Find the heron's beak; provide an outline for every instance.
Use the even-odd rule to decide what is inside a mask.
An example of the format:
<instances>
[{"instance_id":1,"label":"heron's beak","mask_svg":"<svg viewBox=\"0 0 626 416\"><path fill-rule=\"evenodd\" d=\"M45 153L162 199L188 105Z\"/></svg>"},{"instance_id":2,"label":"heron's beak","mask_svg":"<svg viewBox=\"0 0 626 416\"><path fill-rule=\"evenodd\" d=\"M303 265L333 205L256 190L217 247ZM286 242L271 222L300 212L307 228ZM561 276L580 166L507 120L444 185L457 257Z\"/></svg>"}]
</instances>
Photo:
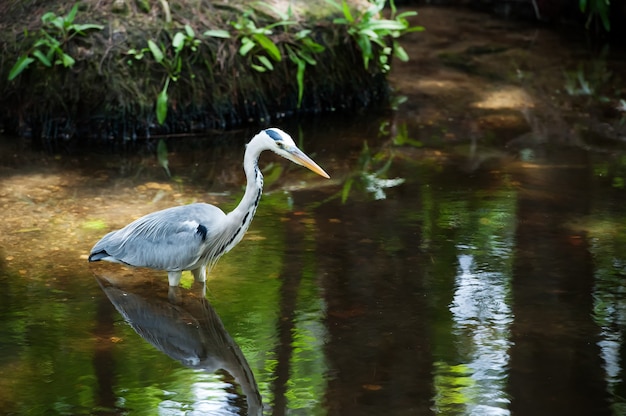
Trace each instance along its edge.
<instances>
[{"instance_id":1,"label":"heron's beak","mask_svg":"<svg viewBox=\"0 0 626 416\"><path fill-rule=\"evenodd\" d=\"M292 161L307 168L321 176L327 178L331 177L318 165L310 158L299 149L294 146L293 148L288 150L288 158Z\"/></svg>"}]
</instances>

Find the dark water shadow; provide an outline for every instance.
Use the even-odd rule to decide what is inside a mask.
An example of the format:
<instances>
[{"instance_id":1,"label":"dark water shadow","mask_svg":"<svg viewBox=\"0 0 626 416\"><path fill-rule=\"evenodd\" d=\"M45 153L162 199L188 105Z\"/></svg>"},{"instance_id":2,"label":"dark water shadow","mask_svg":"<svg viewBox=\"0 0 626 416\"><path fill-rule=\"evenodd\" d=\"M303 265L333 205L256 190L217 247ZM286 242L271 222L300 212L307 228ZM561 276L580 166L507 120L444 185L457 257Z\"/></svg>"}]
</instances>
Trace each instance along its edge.
<instances>
[{"instance_id":1,"label":"dark water shadow","mask_svg":"<svg viewBox=\"0 0 626 416\"><path fill-rule=\"evenodd\" d=\"M117 275L113 272L94 271L94 275L98 283L108 298L127 323L145 340L162 352L192 369L202 370L208 373L227 372L240 387L247 403L247 409L241 407L238 414L247 415L263 415L262 399L253 374L247 361L240 348L227 331L217 313L204 296L205 292L204 284L197 283L190 289L166 287L167 283L161 285L145 279L129 279L127 275Z\"/></svg>"}]
</instances>

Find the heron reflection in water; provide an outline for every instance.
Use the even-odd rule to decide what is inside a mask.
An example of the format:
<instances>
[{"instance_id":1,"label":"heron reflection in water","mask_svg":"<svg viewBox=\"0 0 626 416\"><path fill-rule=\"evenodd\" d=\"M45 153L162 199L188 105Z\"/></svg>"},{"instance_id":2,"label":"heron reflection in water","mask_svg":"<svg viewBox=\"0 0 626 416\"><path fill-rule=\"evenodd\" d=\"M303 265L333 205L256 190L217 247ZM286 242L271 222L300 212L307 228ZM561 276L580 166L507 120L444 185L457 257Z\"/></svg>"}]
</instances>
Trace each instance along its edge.
<instances>
[{"instance_id":1,"label":"heron reflection in water","mask_svg":"<svg viewBox=\"0 0 626 416\"><path fill-rule=\"evenodd\" d=\"M248 228L256 211L262 194L263 176L258 166L259 155L265 150L270 150L295 163L303 166L328 179L328 174L296 146L292 138L285 132L277 128L270 128L261 131L253 137L246 147L243 165L247 181L245 193L238 206L231 212L226 214L216 206L204 203L198 203L166 209L152 213L138 219L119 230L111 232L103 237L92 249L89 258L90 262L102 260L167 271L170 286L179 286L183 270L190 270L196 281L206 282L206 274L222 255L229 251L240 242Z\"/></svg>"},{"instance_id":2,"label":"heron reflection in water","mask_svg":"<svg viewBox=\"0 0 626 416\"><path fill-rule=\"evenodd\" d=\"M163 291L155 291L150 279L142 279L141 275L136 275L134 279L127 279L125 275L120 275L110 272L97 272L96 278L107 297L129 325L143 338L159 350L190 368L212 373L221 370L225 371L232 376L246 397L247 409L239 408L241 414L260 416L263 412L262 399L252 371L240 348L227 331L216 312L204 296L204 283L199 293L195 293L191 290L170 287L168 299ZM174 296L176 301L172 302Z\"/></svg>"}]
</instances>

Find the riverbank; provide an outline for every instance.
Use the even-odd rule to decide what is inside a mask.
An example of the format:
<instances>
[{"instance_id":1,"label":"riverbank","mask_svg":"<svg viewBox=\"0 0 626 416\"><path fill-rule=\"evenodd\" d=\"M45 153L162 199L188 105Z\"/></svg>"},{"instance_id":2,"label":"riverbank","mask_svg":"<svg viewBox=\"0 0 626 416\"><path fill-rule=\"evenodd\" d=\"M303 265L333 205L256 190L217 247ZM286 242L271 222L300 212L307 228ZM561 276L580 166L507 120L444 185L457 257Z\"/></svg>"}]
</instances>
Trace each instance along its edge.
<instances>
[{"instance_id":1,"label":"riverbank","mask_svg":"<svg viewBox=\"0 0 626 416\"><path fill-rule=\"evenodd\" d=\"M382 2L351 1L349 8L342 8L341 4L324 1L282 3L234 2L222 3L188 0L178 2L108 1L88 0L75 4L7 2L0 6L0 43L3 48L0 68L0 112L4 129L7 133L51 143L76 139L128 141L158 135L196 134L251 123L265 123L297 114L349 111L384 105L389 95L386 77L397 37L410 28L404 18L381 19Z\"/></svg>"}]
</instances>

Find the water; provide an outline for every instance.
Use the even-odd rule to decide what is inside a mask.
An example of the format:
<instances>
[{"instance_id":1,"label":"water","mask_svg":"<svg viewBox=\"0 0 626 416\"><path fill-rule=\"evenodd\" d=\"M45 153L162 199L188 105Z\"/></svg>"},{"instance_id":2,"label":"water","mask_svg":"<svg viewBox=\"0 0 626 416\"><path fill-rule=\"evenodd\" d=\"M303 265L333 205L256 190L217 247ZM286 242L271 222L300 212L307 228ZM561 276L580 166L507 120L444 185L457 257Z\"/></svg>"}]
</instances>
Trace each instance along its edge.
<instances>
[{"instance_id":1,"label":"water","mask_svg":"<svg viewBox=\"0 0 626 416\"><path fill-rule=\"evenodd\" d=\"M421 14L430 34L420 34L410 54L481 43L497 32L500 43L535 37L536 45L523 50L529 83L485 76L425 59L398 66L392 78L408 100L394 112L281 124L332 177L330 181L263 154L267 189L248 235L212 270L205 293L185 274L179 291L168 290L166 273L86 262L89 249L104 233L150 211L203 200L231 210L242 193L242 145L254 131L239 131L216 137L168 141L170 180L155 157L156 142L116 156L106 152L41 154L5 137L0 142L0 285L0 413L15 415L149 415L250 414L281 415L625 415L626 234L623 211L625 169L623 145L581 145L582 137L560 123L578 113L561 113L549 97L563 86L562 70L536 71L535 66L548 60L543 52L558 40L547 32L518 28L513 35L482 15L425 9ZM481 28L477 35L443 45L452 22ZM568 62L575 53L565 47L549 59ZM506 51L475 63L483 67L509 56ZM551 94L539 93L550 77ZM498 66L501 75L516 66Z\"/></svg>"}]
</instances>

